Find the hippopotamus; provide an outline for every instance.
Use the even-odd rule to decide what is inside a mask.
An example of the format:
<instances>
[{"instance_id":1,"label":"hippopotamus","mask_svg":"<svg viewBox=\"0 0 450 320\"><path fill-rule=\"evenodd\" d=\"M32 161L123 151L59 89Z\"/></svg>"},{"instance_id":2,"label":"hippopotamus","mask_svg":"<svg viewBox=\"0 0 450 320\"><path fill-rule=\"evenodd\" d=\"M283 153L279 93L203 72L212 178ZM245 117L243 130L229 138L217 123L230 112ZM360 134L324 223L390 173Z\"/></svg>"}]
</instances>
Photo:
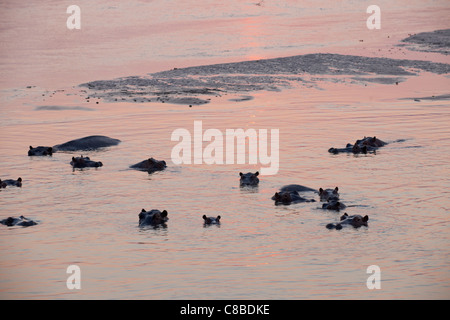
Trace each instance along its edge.
<instances>
[{"instance_id":1,"label":"hippopotamus","mask_svg":"<svg viewBox=\"0 0 450 320\"><path fill-rule=\"evenodd\" d=\"M378 148L386 145L387 143L379 139L375 137L364 137L363 139L357 140L353 145L348 143L345 148L335 148L333 147L328 150L330 153L337 154L343 152L358 154L361 153L375 152Z\"/></svg>"},{"instance_id":2,"label":"hippopotamus","mask_svg":"<svg viewBox=\"0 0 450 320\"><path fill-rule=\"evenodd\" d=\"M220 224L220 222L221 216L219 215L216 217L208 217L205 215L203 215L204 224L206 225L215 224Z\"/></svg>"},{"instance_id":3,"label":"hippopotamus","mask_svg":"<svg viewBox=\"0 0 450 320\"><path fill-rule=\"evenodd\" d=\"M52 147L46 147L40 146L36 148L30 147L28 154L30 156L46 156L59 151L80 151L95 150L101 148L112 146L119 144L121 141L117 139L112 138L105 136L100 136L97 135L93 136L89 136L69 141L65 143L56 145ZM50 150L51 154L48 154Z\"/></svg>"},{"instance_id":4,"label":"hippopotamus","mask_svg":"<svg viewBox=\"0 0 450 320\"><path fill-rule=\"evenodd\" d=\"M244 173L241 172L239 173L240 177L240 185L241 187L252 186L258 186L259 182L259 177L258 179L259 174L258 170L256 173L249 172L244 174Z\"/></svg>"},{"instance_id":5,"label":"hippopotamus","mask_svg":"<svg viewBox=\"0 0 450 320\"><path fill-rule=\"evenodd\" d=\"M153 158L149 158L131 166L130 167L130 168L149 172L147 173L152 173L156 171L160 171L164 170L167 166L165 161L163 160L156 160Z\"/></svg>"},{"instance_id":6,"label":"hippopotamus","mask_svg":"<svg viewBox=\"0 0 450 320\"><path fill-rule=\"evenodd\" d=\"M120 143L120 140L104 136L90 136L82 138L73 140L62 144L56 145L53 148L57 151L78 151L93 150L97 149L116 145Z\"/></svg>"},{"instance_id":7,"label":"hippopotamus","mask_svg":"<svg viewBox=\"0 0 450 320\"><path fill-rule=\"evenodd\" d=\"M326 189L320 188L319 191L320 200L323 201L327 202L333 200L338 200L339 198L338 187L335 187L335 189Z\"/></svg>"},{"instance_id":8,"label":"hippopotamus","mask_svg":"<svg viewBox=\"0 0 450 320\"><path fill-rule=\"evenodd\" d=\"M288 191L289 192L313 192L317 193L317 190L304 186L296 184L290 184L292 185L287 185L282 187L280 190L280 192Z\"/></svg>"},{"instance_id":9,"label":"hippopotamus","mask_svg":"<svg viewBox=\"0 0 450 320\"><path fill-rule=\"evenodd\" d=\"M346 205L336 199L333 199L328 202L323 204L322 207L322 209L333 210L337 211L342 210L346 208Z\"/></svg>"},{"instance_id":10,"label":"hippopotamus","mask_svg":"<svg viewBox=\"0 0 450 320\"><path fill-rule=\"evenodd\" d=\"M141 227L150 225L153 226L160 225L164 225L167 220L168 222L168 216L167 218L168 212L165 210L161 211L154 209L147 211L145 209L141 209L143 210L139 213L139 226Z\"/></svg>"},{"instance_id":11,"label":"hippopotamus","mask_svg":"<svg viewBox=\"0 0 450 320\"><path fill-rule=\"evenodd\" d=\"M95 167L99 167L103 166L102 162L98 161L93 161L88 157L83 157L82 155L79 157L72 157L72 161L70 163L73 167L74 168L78 168Z\"/></svg>"},{"instance_id":12,"label":"hippopotamus","mask_svg":"<svg viewBox=\"0 0 450 320\"><path fill-rule=\"evenodd\" d=\"M12 179L2 180L0 178L0 188L6 188L8 186L13 186L22 187L22 178L20 177L16 180Z\"/></svg>"},{"instance_id":13,"label":"hippopotamus","mask_svg":"<svg viewBox=\"0 0 450 320\"><path fill-rule=\"evenodd\" d=\"M294 203L307 202L315 202L315 199L307 199L300 196L298 192L317 192L316 190L308 187L292 184L294 185L288 185L281 188L279 192L276 192L272 198L275 202L276 205L282 204L287 205Z\"/></svg>"},{"instance_id":14,"label":"hippopotamus","mask_svg":"<svg viewBox=\"0 0 450 320\"><path fill-rule=\"evenodd\" d=\"M367 222L369 218L366 214L363 218L361 215L353 215L349 216L347 213L343 213L345 214L341 216L340 221L340 222L336 224L332 224L332 223L326 225L326 228L331 229L335 229L339 230L343 228L343 226L350 225L356 228L358 228L362 226L368 226Z\"/></svg>"},{"instance_id":15,"label":"hippopotamus","mask_svg":"<svg viewBox=\"0 0 450 320\"><path fill-rule=\"evenodd\" d=\"M53 152L53 148L51 147L45 147L41 146L35 147L29 146L28 156L52 156Z\"/></svg>"},{"instance_id":16,"label":"hippopotamus","mask_svg":"<svg viewBox=\"0 0 450 320\"><path fill-rule=\"evenodd\" d=\"M34 221L24 217L25 216L20 216L19 218L9 217L0 221L1 224L8 226L22 226L24 227L36 225L37 223Z\"/></svg>"}]
</instances>

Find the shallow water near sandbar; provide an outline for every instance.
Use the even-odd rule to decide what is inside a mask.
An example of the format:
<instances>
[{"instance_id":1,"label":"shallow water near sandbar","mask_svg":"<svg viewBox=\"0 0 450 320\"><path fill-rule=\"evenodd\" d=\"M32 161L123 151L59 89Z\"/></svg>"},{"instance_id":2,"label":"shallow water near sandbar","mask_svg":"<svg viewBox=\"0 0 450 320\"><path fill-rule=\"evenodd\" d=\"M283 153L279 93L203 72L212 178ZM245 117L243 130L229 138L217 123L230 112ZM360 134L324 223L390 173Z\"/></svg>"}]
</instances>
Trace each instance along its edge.
<instances>
[{"instance_id":1,"label":"shallow water near sandbar","mask_svg":"<svg viewBox=\"0 0 450 320\"><path fill-rule=\"evenodd\" d=\"M343 54L347 39L335 36L349 31L337 8L325 6L321 16L314 4L305 5L301 21L292 16L294 2L266 4L261 17L254 13L254 3L232 8L224 22L222 10L197 7L196 12L177 17L164 5L156 1L150 3L162 7L157 23L165 25L167 21L175 39L166 39L150 55L165 67L144 69L137 66L141 50L124 48L120 43L127 31L148 31L149 37L158 32L144 28L144 13L135 20L123 20L124 29L104 41L106 48L116 54L123 53L124 62L115 69L105 67L115 59L111 56L102 60L105 48L89 43L91 34L86 39L92 58L88 64L93 73L75 73L72 81L61 76L70 65L66 59L73 48L63 48L60 59L63 69L49 70L48 78L39 83L41 63L30 69L29 88L17 85L27 78L21 74L2 86L0 179L23 177L23 187L0 189L1 218L23 215L39 223L27 228L0 226L0 299L446 299L450 298L449 249L449 198L450 111L448 97L449 76L429 69L414 70L414 74L340 76L308 73L305 82L296 79L285 86L278 75L246 73L238 81L275 80L275 88L261 87L236 92L223 86L232 78L222 77L221 92L200 95L199 99L211 99L205 104L172 103L157 101L133 101L128 94L117 94L111 99L92 95L95 91L79 84L132 76L140 78L166 70L168 74L186 71L172 69L194 66L205 72L216 70L210 64L299 55L335 47L332 53ZM259 176L260 182L257 188L239 188L239 172L260 171L262 164L176 165L171 161L171 151L177 142L171 141L171 133L180 127L194 133L194 121L202 121L203 129L279 129L279 172L275 175ZM310 194L317 202L275 206L271 197L281 187L288 184L299 184L317 189L339 187L341 200L349 207L340 213L322 210L318 195ZM90 135L104 135L122 140L119 145L95 151L54 153L52 157L27 157L28 146L51 146ZM389 143L374 154L329 154L329 147L341 147L365 136L375 136ZM342 32L319 25L306 44L289 46L293 36L286 33L299 23L315 26L319 15L324 22L335 21ZM138 214L143 209L168 210L167 226L142 228L138 227ZM336 223L344 212L369 216L368 227L327 230L327 223ZM130 169L131 165L151 157L168 162L166 170L152 174ZM449 64L448 58L400 49L390 58L405 58ZM69 290L66 285L68 265L78 265L81 270L81 290ZM70 159L81 154L104 164L101 168L71 169ZM378 265L381 271L381 290L368 290L366 267ZM206 25L222 34L216 39L213 33L189 46L188 35L201 34ZM425 24L425 12L411 12L413 30L419 32ZM397 41L407 36L404 24L386 27ZM384 56L390 46L377 46L381 37L373 39L373 56ZM203 226L203 216L221 216L221 225ZM132 1L122 9L142 12L143 1ZM243 42L228 38L243 23ZM364 61L369 52L358 47L350 53ZM93 7L107 6L101 12L120 12L100 0ZM34 47L39 63L50 58ZM187 21L196 21L200 26L183 31ZM262 40L254 29L256 23L264 30ZM183 43L187 49L179 53L177 43ZM445 27L436 20L432 30ZM402 15L398 5L392 14ZM358 13L347 8L352 18ZM13 39L6 31L1 37ZM420 2L410 4L421 9Z\"/></svg>"}]
</instances>

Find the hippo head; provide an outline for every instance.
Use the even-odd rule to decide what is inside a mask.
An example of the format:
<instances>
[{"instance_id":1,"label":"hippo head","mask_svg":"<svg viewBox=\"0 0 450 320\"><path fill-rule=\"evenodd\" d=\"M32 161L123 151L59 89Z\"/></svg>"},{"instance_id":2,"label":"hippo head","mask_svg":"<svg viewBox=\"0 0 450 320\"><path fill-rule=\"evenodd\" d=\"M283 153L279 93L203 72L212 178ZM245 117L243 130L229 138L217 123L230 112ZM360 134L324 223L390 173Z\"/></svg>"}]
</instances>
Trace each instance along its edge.
<instances>
[{"instance_id":1,"label":"hippo head","mask_svg":"<svg viewBox=\"0 0 450 320\"><path fill-rule=\"evenodd\" d=\"M323 209L334 210L338 211L346 208L346 206L341 202L336 200L332 200L328 202L323 204L322 207Z\"/></svg>"},{"instance_id":2,"label":"hippo head","mask_svg":"<svg viewBox=\"0 0 450 320\"><path fill-rule=\"evenodd\" d=\"M1 178L0 181L0 188L6 188L7 184L4 182L2 182Z\"/></svg>"},{"instance_id":3,"label":"hippo head","mask_svg":"<svg viewBox=\"0 0 450 320\"><path fill-rule=\"evenodd\" d=\"M139 213L139 226L151 225L155 225L162 224L168 220L167 216L168 214L169 213L165 210L161 211L155 209L148 211L147 212L145 209L141 209L143 210Z\"/></svg>"},{"instance_id":4,"label":"hippo head","mask_svg":"<svg viewBox=\"0 0 450 320\"><path fill-rule=\"evenodd\" d=\"M376 147L375 148L384 146L386 143L375 137L364 137L364 139L360 140L359 141L361 145L372 147Z\"/></svg>"},{"instance_id":5,"label":"hippo head","mask_svg":"<svg viewBox=\"0 0 450 320\"><path fill-rule=\"evenodd\" d=\"M257 186L259 182L259 177L258 179L259 174L258 170L256 173L250 173L252 172L245 173L245 174L241 172L239 173L240 177L240 185L243 186Z\"/></svg>"},{"instance_id":6,"label":"hippo head","mask_svg":"<svg viewBox=\"0 0 450 320\"><path fill-rule=\"evenodd\" d=\"M366 154L368 151L367 145L361 145L361 140L357 140L353 146L352 148L352 152L356 154L358 153L362 153Z\"/></svg>"},{"instance_id":7,"label":"hippo head","mask_svg":"<svg viewBox=\"0 0 450 320\"><path fill-rule=\"evenodd\" d=\"M340 219L342 221L349 221L349 225L350 224L356 228L363 226L367 226L367 222L369 219L368 215L366 215L363 217L360 215L356 215L348 216L347 212L342 215Z\"/></svg>"},{"instance_id":8,"label":"hippo head","mask_svg":"<svg viewBox=\"0 0 450 320\"><path fill-rule=\"evenodd\" d=\"M41 146L33 148L32 146L29 146L28 155L31 156L51 156L53 152L53 148L51 147L45 147Z\"/></svg>"},{"instance_id":9,"label":"hippo head","mask_svg":"<svg viewBox=\"0 0 450 320\"><path fill-rule=\"evenodd\" d=\"M219 214L218 216L214 218L215 217L208 217L205 215L203 215L203 219L205 224L220 224L220 221L221 217Z\"/></svg>"},{"instance_id":10,"label":"hippo head","mask_svg":"<svg viewBox=\"0 0 450 320\"><path fill-rule=\"evenodd\" d=\"M2 224L6 225L7 226L13 226L17 221L18 220L12 217L8 217L7 219L2 220Z\"/></svg>"},{"instance_id":11,"label":"hippo head","mask_svg":"<svg viewBox=\"0 0 450 320\"><path fill-rule=\"evenodd\" d=\"M320 200L322 201L326 201L337 200L339 199L338 187L334 188L336 189L326 189L320 188L319 191Z\"/></svg>"},{"instance_id":12,"label":"hippo head","mask_svg":"<svg viewBox=\"0 0 450 320\"><path fill-rule=\"evenodd\" d=\"M146 161L148 161L148 172L151 173L151 172L165 169L167 166L165 161L164 160L160 161L153 158L150 158Z\"/></svg>"},{"instance_id":13,"label":"hippo head","mask_svg":"<svg viewBox=\"0 0 450 320\"><path fill-rule=\"evenodd\" d=\"M287 205L291 204L292 200L293 201L292 197L291 192L286 192L282 191L280 192L276 192L274 196L272 198L273 201L274 199L276 204L281 203Z\"/></svg>"},{"instance_id":14,"label":"hippo head","mask_svg":"<svg viewBox=\"0 0 450 320\"><path fill-rule=\"evenodd\" d=\"M20 187L22 186L22 179L20 176L17 180L16 185Z\"/></svg>"}]
</instances>

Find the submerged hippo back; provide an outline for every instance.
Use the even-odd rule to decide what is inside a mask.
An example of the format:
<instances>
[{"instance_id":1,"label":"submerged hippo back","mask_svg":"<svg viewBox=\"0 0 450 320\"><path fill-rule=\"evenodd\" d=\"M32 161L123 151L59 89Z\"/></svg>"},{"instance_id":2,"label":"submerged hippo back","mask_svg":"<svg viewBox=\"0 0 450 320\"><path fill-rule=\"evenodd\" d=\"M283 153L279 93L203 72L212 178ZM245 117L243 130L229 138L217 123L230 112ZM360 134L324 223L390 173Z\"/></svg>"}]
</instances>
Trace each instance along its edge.
<instances>
[{"instance_id":1,"label":"submerged hippo back","mask_svg":"<svg viewBox=\"0 0 450 320\"><path fill-rule=\"evenodd\" d=\"M287 185L282 187L280 190L282 192L286 191L289 192L316 192L317 194L317 190L305 186L294 184L290 184L292 185Z\"/></svg>"},{"instance_id":2,"label":"submerged hippo back","mask_svg":"<svg viewBox=\"0 0 450 320\"><path fill-rule=\"evenodd\" d=\"M88 136L80 139L72 140L62 144L54 146L53 148L59 151L79 151L92 150L116 145L120 143L120 140L111 138L106 136Z\"/></svg>"}]
</instances>

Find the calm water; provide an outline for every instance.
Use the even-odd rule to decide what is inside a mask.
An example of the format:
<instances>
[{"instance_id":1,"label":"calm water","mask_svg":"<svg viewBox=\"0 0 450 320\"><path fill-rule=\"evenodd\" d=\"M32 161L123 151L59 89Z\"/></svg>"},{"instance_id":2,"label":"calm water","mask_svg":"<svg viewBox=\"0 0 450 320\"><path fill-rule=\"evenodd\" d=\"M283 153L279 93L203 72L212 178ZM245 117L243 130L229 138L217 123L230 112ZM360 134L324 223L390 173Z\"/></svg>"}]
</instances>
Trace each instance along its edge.
<instances>
[{"instance_id":1,"label":"calm water","mask_svg":"<svg viewBox=\"0 0 450 320\"><path fill-rule=\"evenodd\" d=\"M0 108L2 160L0 164L1 179L23 177L23 187L0 190L1 217L24 215L41 223L35 227L21 228L0 226L0 298L38 299L327 299L342 298L409 299L450 298L449 249L449 192L450 113L448 100L416 101L404 98L448 94L449 77L423 73L399 85L362 85L322 83L323 90L299 88L275 92L254 92L252 101L231 102L232 94L213 99L210 104L189 108L184 105L87 102L78 95L80 82L146 73L183 66L312 52L331 52L430 59L449 63L448 58L437 55L400 50L388 54L394 40L406 37L407 33L447 28L442 18L446 2L413 2L404 21L386 19L386 33L371 37L365 27L367 2L352 1L348 8L337 8L325 1L321 12L312 2L299 8L296 2L265 2L265 6L204 2L197 5L183 1L175 8L158 1L136 1L109 7L103 0L92 4L80 1L83 21L79 43L65 40L65 6L37 5L22 8L12 2L2 2L2 20L8 11L23 20L7 19L1 33L2 104ZM258 189L239 189L239 171L257 171L261 165L174 165L169 158L175 142L169 141L173 129L184 128L192 132L195 120L202 120L204 129L280 129L280 170L276 176L262 176ZM319 209L320 202L275 207L270 198L279 187L293 182L315 188L339 186L341 198L349 207L345 212L370 216L369 228L329 230L324 225L337 221L340 214ZM27 157L28 145L53 145L95 133L121 139L122 144L100 151L82 153L105 164L100 169L72 170L69 158L80 153L56 153L51 157ZM339 147L365 135L375 135L384 141L406 140L387 145L374 155L330 155L328 147ZM139 229L138 214L142 208L169 211L167 228ZM130 170L128 166L150 157L167 160L168 169L154 174ZM74 263L81 268L81 290L66 289L66 268ZM366 267L376 264L381 268L381 290L368 290ZM26 14L32 17L56 17L36 24L34 40L24 22ZM41 105L78 106L94 109L53 111L34 109ZM203 215L222 215L221 226L203 227ZM390 7L389 15L402 16L402 4L380 3ZM303 35L297 28L308 31L308 40L292 41ZM62 23L54 38L45 32ZM365 48L358 45L360 36L370 42ZM49 91L65 89L50 96ZM330 29L323 21L337 27Z\"/></svg>"}]
</instances>

